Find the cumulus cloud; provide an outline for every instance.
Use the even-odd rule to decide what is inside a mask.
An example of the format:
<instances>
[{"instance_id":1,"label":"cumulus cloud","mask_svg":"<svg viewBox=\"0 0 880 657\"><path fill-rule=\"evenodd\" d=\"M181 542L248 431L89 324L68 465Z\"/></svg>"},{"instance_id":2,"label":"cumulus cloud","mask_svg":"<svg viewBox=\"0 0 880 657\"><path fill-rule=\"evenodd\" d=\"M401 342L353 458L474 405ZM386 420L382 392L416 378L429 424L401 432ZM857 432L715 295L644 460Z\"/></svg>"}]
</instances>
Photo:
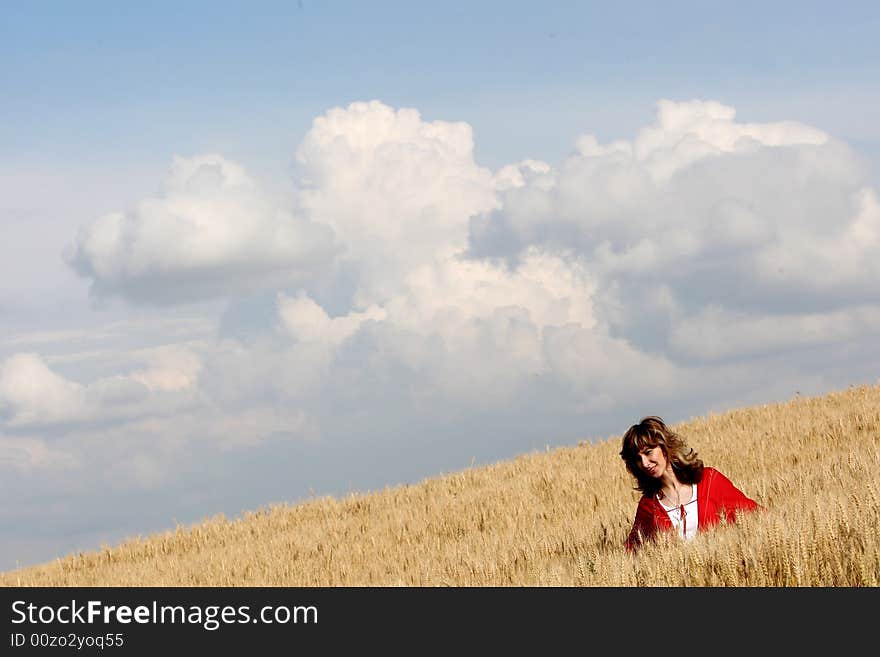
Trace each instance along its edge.
<instances>
[{"instance_id":1,"label":"cumulus cloud","mask_svg":"<svg viewBox=\"0 0 880 657\"><path fill-rule=\"evenodd\" d=\"M279 293L278 300L279 315L281 323L291 336L299 342L326 344L333 346L337 346L356 332L364 321L385 319L387 313L380 307L372 306L364 312L354 311L339 317L330 317L325 310L302 290L295 298Z\"/></svg>"},{"instance_id":2,"label":"cumulus cloud","mask_svg":"<svg viewBox=\"0 0 880 657\"><path fill-rule=\"evenodd\" d=\"M474 162L472 129L464 122L424 121L415 108L394 109L378 101L353 103L345 108L334 108L317 118L295 154L301 183L301 204L313 221L331 225L345 246L344 261L356 271L355 303L361 310L397 291L401 279L412 269L427 262L457 253L467 246L469 217L496 207L492 173Z\"/></svg>"},{"instance_id":3,"label":"cumulus cloud","mask_svg":"<svg viewBox=\"0 0 880 657\"><path fill-rule=\"evenodd\" d=\"M776 240L759 253L756 259L758 274L772 280L782 274L788 280L818 295L845 294L850 300L854 294L862 298L872 297L880 280L880 204L875 189L862 186L846 199L847 205L836 215L829 215L828 228L798 233L792 229L784 239Z\"/></svg>"},{"instance_id":4,"label":"cumulus cloud","mask_svg":"<svg viewBox=\"0 0 880 657\"><path fill-rule=\"evenodd\" d=\"M470 220L470 253L477 257L502 256L513 262L533 244L555 251L568 250L578 254L596 280L595 313L612 334L627 339L637 348L680 358L698 358L718 349L686 348L681 341L700 332L710 307L759 326L765 317L837 312L855 305L875 303L880 259L877 192L870 186L868 173L850 148L818 129L791 121L760 123L737 123L734 109L713 101L672 102L659 101L656 123L641 129L633 140L602 145L592 134L578 138L576 151L557 170L544 163L525 161L498 172L500 207ZM729 345L742 344L743 354L757 347L733 339L723 351L731 357L738 353ZM764 347L773 349L774 339L769 338Z\"/></svg>"},{"instance_id":5,"label":"cumulus cloud","mask_svg":"<svg viewBox=\"0 0 880 657\"><path fill-rule=\"evenodd\" d=\"M84 385L61 379L33 357L8 362L2 399L9 421L23 425L53 418L97 417L119 408L153 408L162 395L246 414L251 407L283 403L303 418L286 415L277 427L266 415L255 433L277 432L286 421L296 432L319 436L335 397L378 394L402 384L413 402L436 397L449 404L480 403L498 408L543 386L573 404L611 407L620 397L670 383L689 368L845 337L858 339L874 327L870 279L877 277L880 219L877 197L851 151L822 131L796 122L742 123L732 108L715 101L659 101L655 123L640 129L632 140L601 144L589 133L577 138L575 152L558 167L532 158L490 172L474 162L472 129L464 122L426 121L414 108L395 109L375 100L334 108L317 117L296 151L298 219L270 207L244 169L216 155L175 159L163 193L129 212L106 216L81 233L72 263L93 277L95 288L136 298L170 299L232 293L248 286L276 286L276 332L249 344L222 339L200 357L168 348L151 354L146 367ZM27 396L19 371L26 362L48 394ZM640 373L623 386L614 381L620 366Z\"/></svg>"},{"instance_id":6,"label":"cumulus cloud","mask_svg":"<svg viewBox=\"0 0 880 657\"><path fill-rule=\"evenodd\" d=\"M512 271L499 264L453 257L442 259L413 268L400 283L401 291L362 311L331 319L314 301L301 294L297 299L280 296L280 313L283 324L294 337L337 343L350 336L367 320L385 321L422 335L436 334L454 339L462 335L465 326L473 320L489 317L498 309L511 308L522 310L537 327L575 323L590 328L595 324L591 304L594 283L585 268L577 263L535 249L525 255L519 267Z\"/></svg>"},{"instance_id":7,"label":"cumulus cloud","mask_svg":"<svg viewBox=\"0 0 880 657\"><path fill-rule=\"evenodd\" d=\"M87 384L71 381L49 368L43 357L35 353L20 353L12 355L0 364L0 414L8 427L23 429L54 427L58 430L90 423L123 422L146 416L164 416L185 410L197 400L198 392L194 384L200 365L198 357L179 346L148 351L146 360L156 362L146 368L129 373L100 378Z\"/></svg>"},{"instance_id":8,"label":"cumulus cloud","mask_svg":"<svg viewBox=\"0 0 880 657\"><path fill-rule=\"evenodd\" d=\"M654 125L643 128L632 144L618 142L607 147L600 147L594 138L588 135L580 138L577 143L579 152L586 156L628 153L645 168L655 183L665 183L677 172L702 159L725 154L749 152L764 146L774 147L801 144L821 145L828 140L828 135L821 131L793 121L758 124L735 123L735 109L717 102L697 100L685 102L662 100L657 103L657 120Z\"/></svg>"},{"instance_id":9,"label":"cumulus cloud","mask_svg":"<svg viewBox=\"0 0 880 657\"><path fill-rule=\"evenodd\" d=\"M832 336L859 337L874 327L865 273L875 269L879 221L877 198L848 148L820 130L794 122L737 123L734 109L714 101L671 102L659 101L656 122L639 130L633 140L602 145L590 134L577 139L575 153L558 167L527 159L492 172L474 163L472 131L467 124L424 120L414 108L393 109L377 101L353 103L318 116L296 151L298 226L327 226L340 250L332 274L288 278L276 297L276 333L249 344L224 339L206 352L204 360L171 352L154 355L152 366L65 393L97 398L108 408L138 394L203 394L203 403L245 414L250 407L281 402L302 416L285 415L278 427L266 416L258 423L261 436L288 423L296 433L320 435L334 399L394 395L401 385L412 403L437 398L448 404L479 404L500 408L543 387L574 408L611 408L624 395L644 394L690 376L688 368L761 354L782 347L786 331L801 331L788 347L815 345ZM241 168L217 156L176 159L163 196L143 203L137 212L96 224L81 237L79 253L105 281L155 283L169 270L183 277L200 266L220 283L236 258L276 253L260 262L282 269L306 256L286 251L267 237L278 225L254 198L256 186ZM7 394L19 423L39 411ZM259 206L255 222L238 221L245 209ZM622 385L616 378L621 367L639 374ZM846 308L860 302L861 316Z\"/></svg>"},{"instance_id":10,"label":"cumulus cloud","mask_svg":"<svg viewBox=\"0 0 880 657\"><path fill-rule=\"evenodd\" d=\"M30 353L21 353L8 358L0 367L0 410L7 419L9 426L76 420L83 417L86 398L84 386L67 380L50 370L38 354Z\"/></svg>"},{"instance_id":11,"label":"cumulus cloud","mask_svg":"<svg viewBox=\"0 0 880 657\"><path fill-rule=\"evenodd\" d=\"M625 363L640 370L639 382L627 382L629 393L648 387L648 382L670 377L669 364L660 358L640 354L621 341L608 338L598 325L593 306L596 284L586 267L575 258L552 254L536 248L528 250L515 270L501 263L450 257L416 267L404 278L400 292L366 309L331 318L316 302L303 293L295 298L279 296L279 316L282 327L298 347L309 343L309 371L315 373L315 352L322 351L321 378L329 388L341 379L351 381L351 369L368 368L396 373L387 380L390 387L404 382L414 401L451 403L499 408L519 395L540 394L537 389L551 381L566 388L570 397L584 395L593 402L608 403L608 391L618 386L612 380L615 367ZM376 390L358 389L355 394L376 395ZM583 398L574 405L583 407Z\"/></svg>"},{"instance_id":12,"label":"cumulus cloud","mask_svg":"<svg viewBox=\"0 0 880 657\"><path fill-rule=\"evenodd\" d=\"M176 391L190 389L196 387L198 375L202 365L200 357L191 350L179 345L164 345L159 347L142 350L134 355L146 361L147 367L134 372L130 375L132 379L143 384L150 390L169 391Z\"/></svg>"},{"instance_id":13,"label":"cumulus cloud","mask_svg":"<svg viewBox=\"0 0 880 657\"><path fill-rule=\"evenodd\" d=\"M211 154L192 157L175 157L161 195L141 201L134 209L106 214L81 229L74 245L64 254L69 266L92 282L92 292L99 296L119 296L142 302L167 303L227 296L307 278L330 261L336 250L330 228L306 220L274 205L240 166L220 156Z\"/></svg>"}]
</instances>

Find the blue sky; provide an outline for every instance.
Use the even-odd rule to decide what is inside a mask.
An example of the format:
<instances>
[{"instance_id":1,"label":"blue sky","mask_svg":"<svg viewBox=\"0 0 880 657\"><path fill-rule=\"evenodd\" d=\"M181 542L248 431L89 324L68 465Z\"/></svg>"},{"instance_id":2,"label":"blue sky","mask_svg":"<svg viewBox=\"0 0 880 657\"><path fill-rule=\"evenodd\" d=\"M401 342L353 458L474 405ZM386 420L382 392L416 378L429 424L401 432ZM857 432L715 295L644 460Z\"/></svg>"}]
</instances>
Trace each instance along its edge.
<instances>
[{"instance_id":1,"label":"blue sky","mask_svg":"<svg viewBox=\"0 0 880 657\"><path fill-rule=\"evenodd\" d=\"M91 158L163 156L166 149L215 147L219 143L271 152L270 125L296 140L316 114L329 107L375 98L395 106L417 106L428 118L467 119L475 126L481 162L501 164L499 153L516 157L565 154L585 118L598 117L603 137L625 136L633 119L650 117L656 97L711 97L730 102L751 119L773 118L777 108L800 109L798 119L834 121L843 135L870 142L878 139L867 109L857 107L877 91L865 84L879 66L875 41L880 15L875 3L614 3L505 3L306 2L296 3L155 3L127 6L116 3L26 3L4 10L2 38L4 101L2 139L17 157L38 158L50 148L56 157ZM541 118L554 120L556 130L535 130ZM511 140L508 130L522 132L523 139ZM847 116L839 105L853 104Z\"/></svg>"},{"instance_id":2,"label":"blue sky","mask_svg":"<svg viewBox=\"0 0 880 657\"><path fill-rule=\"evenodd\" d=\"M619 433L644 414L676 421L711 411L876 381L880 244L879 7L874 3L741 3L302 2L9 3L0 10L0 217L6 238L0 246L0 487L7 504L0 518L0 568L7 569L225 513L230 516L268 503L384 487L545 447Z\"/></svg>"}]
</instances>

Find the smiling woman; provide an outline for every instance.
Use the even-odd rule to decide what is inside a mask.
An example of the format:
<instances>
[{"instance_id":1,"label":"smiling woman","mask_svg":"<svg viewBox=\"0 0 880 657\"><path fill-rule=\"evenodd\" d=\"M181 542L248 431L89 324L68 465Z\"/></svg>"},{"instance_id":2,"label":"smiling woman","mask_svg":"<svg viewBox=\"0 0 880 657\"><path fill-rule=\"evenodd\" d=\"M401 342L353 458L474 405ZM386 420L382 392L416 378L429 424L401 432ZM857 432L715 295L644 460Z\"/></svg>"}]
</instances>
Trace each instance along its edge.
<instances>
[{"instance_id":1,"label":"smiling woman","mask_svg":"<svg viewBox=\"0 0 880 657\"><path fill-rule=\"evenodd\" d=\"M651 540L661 531L674 530L679 537L689 540L697 533L717 524L722 518L735 523L738 511L759 509L759 505L734 486L728 478L716 469L706 466L680 436L668 428L660 417L647 416L624 434L620 454L628 470L636 479L636 489L642 492L633 525L626 541L626 551L636 552L645 540Z\"/></svg>"}]
</instances>

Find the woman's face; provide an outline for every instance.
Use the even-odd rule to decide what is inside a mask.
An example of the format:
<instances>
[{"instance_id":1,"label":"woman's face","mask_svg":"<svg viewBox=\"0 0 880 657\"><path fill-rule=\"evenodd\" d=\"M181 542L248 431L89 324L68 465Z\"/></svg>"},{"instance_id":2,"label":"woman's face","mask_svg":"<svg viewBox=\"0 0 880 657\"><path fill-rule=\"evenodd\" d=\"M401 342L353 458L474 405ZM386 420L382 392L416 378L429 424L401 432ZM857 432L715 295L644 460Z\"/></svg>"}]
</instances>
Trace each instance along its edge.
<instances>
[{"instance_id":1,"label":"woman's face","mask_svg":"<svg viewBox=\"0 0 880 657\"><path fill-rule=\"evenodd\" d=\"M643 472L652 477L661 477L667 468L667 460L661 447L656 445L655 447L645 447L638 453L639 459L638 466Z\"/></svg>"}]
</instances>

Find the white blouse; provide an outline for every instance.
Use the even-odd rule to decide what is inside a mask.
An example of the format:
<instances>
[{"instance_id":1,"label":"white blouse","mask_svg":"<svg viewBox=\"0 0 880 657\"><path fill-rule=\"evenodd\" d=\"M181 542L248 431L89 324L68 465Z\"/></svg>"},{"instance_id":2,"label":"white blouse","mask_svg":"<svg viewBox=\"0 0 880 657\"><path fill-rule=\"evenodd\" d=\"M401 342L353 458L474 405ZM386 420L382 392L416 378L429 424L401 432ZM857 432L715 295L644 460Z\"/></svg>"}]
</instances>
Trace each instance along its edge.
<instances>
[{"instance_id":1,"label":"white blouse","mask_svg":"<svg viewBox=\"0 0 880 657\"><path fill-rule=\"evenodd\" d=\"M677 534L688 540L692 539L697 534L698 518L697 484L693 484L692 496L690 501L680 506L667 506L662 500L658 499L661 505L667 513Z\"/></svg>"}]
</instances>

